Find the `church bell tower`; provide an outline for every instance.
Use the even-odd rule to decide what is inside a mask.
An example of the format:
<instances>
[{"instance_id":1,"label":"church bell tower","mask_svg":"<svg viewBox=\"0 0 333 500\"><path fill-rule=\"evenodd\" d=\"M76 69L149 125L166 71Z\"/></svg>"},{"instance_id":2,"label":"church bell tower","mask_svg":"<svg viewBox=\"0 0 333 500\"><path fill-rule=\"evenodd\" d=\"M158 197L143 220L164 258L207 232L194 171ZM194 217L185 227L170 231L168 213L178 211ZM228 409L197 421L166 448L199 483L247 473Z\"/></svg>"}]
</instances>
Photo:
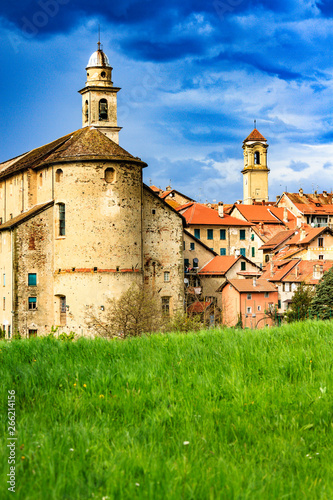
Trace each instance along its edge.
<instances>
[{"instance_id":1,"label":"church bell tower","mask_svg":"<svg viewBox=\"0 0 333 500\"><path fill-rule=\"evenodd\" d=\"M119 144L119 132L122 128L117 126L117 92L121 89L113 86L112 77L112 68L106 55L101 49L101 45L98 41L98 50L93 53L90 58L86 68L87 74L87 79L85 87L78 92L82 95L82 126L93 126L99 130L110 139Z\"/></svg>"},{"instance_id":2,"label":"church bell tower","mask_svg":"<svg viewBox=\"0 0 333 500\"><path fill-rule=\"evenodd\" d=\"M269 170L267 166L267 152L268 146L267 141L255 127L250 135L243 141L244 159L244 169L242 170L243 178L243 203L249 205L254 202L268 201L268 176Z\"/></svg>"}]
</instances>

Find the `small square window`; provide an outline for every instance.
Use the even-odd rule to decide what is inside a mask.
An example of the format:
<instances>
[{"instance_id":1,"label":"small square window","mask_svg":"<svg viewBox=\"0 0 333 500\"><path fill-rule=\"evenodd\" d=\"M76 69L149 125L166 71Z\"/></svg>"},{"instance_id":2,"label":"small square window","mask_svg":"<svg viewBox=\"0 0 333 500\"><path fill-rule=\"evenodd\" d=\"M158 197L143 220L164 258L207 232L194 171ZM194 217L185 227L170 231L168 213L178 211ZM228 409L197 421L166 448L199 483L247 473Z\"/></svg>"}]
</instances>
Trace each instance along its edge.
<instances>
[{"instance_id":1,"label":"small square window","mask_svg":"<svg viewBox=\"0 0 333 500\"><path fill-rule=\"evenodd\" d=\"M264 295L265 298L268 298L269 296L269 292L265 292Z\"/></svg>"},{"instance_id":2,"label":"small square window","mask_svg":"<svg viewBox=\"0 0 333 500\"><path fill-rule=\"evenodd\" d=\"M258 312L262 311L261 310L261 305L258 305L257 308Z\"/></svg>"},{"instance_id":3,"label":"small square window","mask_svg":"<svg viewBox=\"0 0 333 500\"><path fill-rule=\"evenodd\" d=\"M169 282L170 280L170 272L164 272L164 282Z\"/></svg>"},{"instance_id":4,"label":"small square window","mask_svg":"<svg viewBox=\"0 0 333 500\"><path fill-rule=\"evenodd\" d=\"M29 310L33 310L37 309L37 298L35 297L29 297L28 300L28 308Z\"/></svg>"},{"instance_id":5,"label":"small square window","mask_svg":"<svg viewBox=\"0 0 333 500\"><path fill-rule=\"evenodd\" d=\"M31 286L36 286L37 284L37 277L36 273L29 273L28 276L28 285Z\"/></svg>"},{"instance_id":6,"label":"small square window","mask_svg":"<svg viewBox=\"0 0 333 500\"><path fill-rule=\"evenodd\" d=\"M240 248L240 255L241 255L245 257L246 255L246 248Z\"/></svg>"},{"instance_id":7,"label":"small square window","mask_svg":"<svg viewBox=\"0 0 333 500\"><path fill-rule=\"evenodd\" d=\"M324 255L319 255L319 260L324 260Z\"/></svg>"},{"instance_id":8,"label":"small square window","mask_svg":"<svg viewBox=\"0 0 333 500\"><path fill-rule=\"evenodd\" d=\"M207 229L207 239L209 240L213 240L213 229Z\"/></svg>"},{"instance_id":9,"label":"small square window","mask_svg":"<svg viewBox=\"0 0 333 500\"><path fill-rule=\"evenodd\" d=\"M225 256L226 254L226 248L220 248L220 254L221 256Z\"/></svg>"},{"instance_id":10,"label":"small square window","mask_svg":"<svg viewBox=\"0 0 333 500\"><path fill-rule=\"evenodd\" d=\"M156 214L156 210L154 209L152 209L152 214L155 215Z\"/></svg>"},{"instance_id":11,"label":"small square window","mask_svg":"<svg viewBox=\"0 0 333 500\"><path fill-rule=\"evenodd\" d=\"M252 300L252 294L250 293L248 294L247 295L247 300Z\"/></svg>"},{"instance_id":12,"label":"small square window","mask_svg":"<svg viewBox=\"0 0 333 500\"><path fill-rule=\"evenodd\" d=\"M193 250L195 250L195 244L196 243L192 242L190 244L190 248L191 252Z\"/></svg>"},{"instance_id":13,"label":"small square window","mask_svg":"<svg viewBox=\"0 0 333 500\"><path fill-rule=\"evenodd\" d=\"M247 307L247 313L250 314L252 313L252 307Z\"/></svg>"}]
</instances>

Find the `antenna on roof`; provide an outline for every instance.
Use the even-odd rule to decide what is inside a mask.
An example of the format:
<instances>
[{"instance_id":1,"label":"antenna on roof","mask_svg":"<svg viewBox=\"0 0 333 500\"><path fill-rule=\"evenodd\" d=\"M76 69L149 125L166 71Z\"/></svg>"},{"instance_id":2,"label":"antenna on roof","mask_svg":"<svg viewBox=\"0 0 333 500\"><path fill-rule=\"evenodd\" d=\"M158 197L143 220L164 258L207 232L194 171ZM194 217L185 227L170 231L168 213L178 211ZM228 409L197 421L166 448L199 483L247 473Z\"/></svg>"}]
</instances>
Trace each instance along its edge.
<instances>
[{"instance_id":1,"label":"antenna on roof","mask_svg":"<svg viewBox=\"0 0 333 500\"><path fill-rule=\"evenodd\" d=\"M254 127L256 130L256 124L257 120L255 118L254 123Z\"/></svg>"}]
</instances>

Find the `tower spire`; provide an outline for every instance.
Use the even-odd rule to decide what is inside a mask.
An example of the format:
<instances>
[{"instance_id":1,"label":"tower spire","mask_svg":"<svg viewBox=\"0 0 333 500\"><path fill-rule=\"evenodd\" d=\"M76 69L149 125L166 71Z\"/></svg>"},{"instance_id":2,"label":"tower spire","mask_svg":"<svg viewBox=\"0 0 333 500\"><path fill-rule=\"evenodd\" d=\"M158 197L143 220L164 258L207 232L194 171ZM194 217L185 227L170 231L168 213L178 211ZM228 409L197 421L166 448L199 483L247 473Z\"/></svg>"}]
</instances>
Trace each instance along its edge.
<instances>
[{"instance_id":1,"label":"tower spire","mask_svg":"<svg viewBox=\"0 0 333 500\"><path fill-rule=\"evenodd\" d=\"M98 41L97 46L98 44L98 49L99 51L101 46L100 37L100 24L98 24Z\"/></svg>"}]
</instances>

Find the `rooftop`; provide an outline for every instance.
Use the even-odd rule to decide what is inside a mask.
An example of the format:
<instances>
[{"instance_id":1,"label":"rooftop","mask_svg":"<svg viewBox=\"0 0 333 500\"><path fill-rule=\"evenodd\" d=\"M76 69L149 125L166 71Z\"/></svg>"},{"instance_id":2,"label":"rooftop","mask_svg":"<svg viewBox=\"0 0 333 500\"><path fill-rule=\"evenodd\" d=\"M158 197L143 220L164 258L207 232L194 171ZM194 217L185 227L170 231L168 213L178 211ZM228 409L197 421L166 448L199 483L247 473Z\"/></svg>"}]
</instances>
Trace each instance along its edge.
<instances>
[{"instance_id":1,"label":"rooftop","mask_svg":"<svg viewBox=\"0 0 333 500\"><path fill-rule=\"evenodd\" d=\"M220 217L217 211L197 202L190 202L178 208L179 212L184 216L188 224L194 225L223 226L251 226L252 224L246 221L227 215Z\"/></svg>"}]
</instances>

